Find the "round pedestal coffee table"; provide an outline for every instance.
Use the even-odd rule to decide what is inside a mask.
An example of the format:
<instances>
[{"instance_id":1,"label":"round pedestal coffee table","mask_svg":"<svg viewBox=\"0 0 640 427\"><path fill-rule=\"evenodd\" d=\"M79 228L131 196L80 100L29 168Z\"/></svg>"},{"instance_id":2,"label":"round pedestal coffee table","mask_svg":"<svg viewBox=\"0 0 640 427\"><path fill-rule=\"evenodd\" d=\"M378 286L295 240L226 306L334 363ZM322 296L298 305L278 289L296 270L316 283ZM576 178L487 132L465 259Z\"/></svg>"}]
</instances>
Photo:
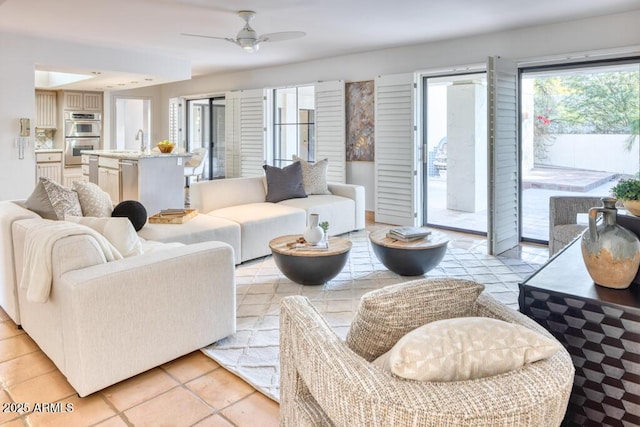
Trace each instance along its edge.
<instances>
[{"instance_id":1,"label":"round pedestal coffee table","mask_svg":"<svg viewBox=\"0 0 640 427\"><path fill-rule=\"evenodd\" d=\"M301 235L286 235L270 240L269 245L276 265L285 276L294 282L305 285L321 285L337 276L346 263L352 244L348 239L337 237L329 237L329 246L327 250L315 249L293 248L289 246L298 239Z\"/></svg>"},{"instance_id":2,"label":"round pedestal coffee table","mask_svg":"<svg viewBox=\"0 0 640 427\"><path fill-rule=\"evenodd\" d=\"M387 237L387 233L390 229L382 229L370 233L369 236L374 252L381 263L389 270L403 276L415 276L422 275L429 271L438 265L445 255L447 246L449 240L444 233L432 230L430 235L422 239L409 242L405 242L395 239Z\"/></svg>"}]
</instances>

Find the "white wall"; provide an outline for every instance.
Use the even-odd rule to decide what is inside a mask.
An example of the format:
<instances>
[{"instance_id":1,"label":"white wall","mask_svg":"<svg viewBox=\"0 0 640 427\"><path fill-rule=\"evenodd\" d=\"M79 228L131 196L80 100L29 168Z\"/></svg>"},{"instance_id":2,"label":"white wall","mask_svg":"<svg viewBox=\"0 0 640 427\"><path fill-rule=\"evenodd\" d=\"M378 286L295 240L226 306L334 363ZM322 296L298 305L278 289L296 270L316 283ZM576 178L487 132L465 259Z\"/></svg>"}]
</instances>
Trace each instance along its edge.
<instances>
[{"instance_id":1,"label":"white wall","mask_svg":"<svg viewBox=\"0 0 640 427\"><path fill-rule=\"evenodd\" d=\"M35 160L33 150L33 123L35 107L33 62L6 46L4 37L0 39L0 92L0 200L23 198L29 194L25 189L32 189L35 181ZM21 117L31 118L32 128L30 140L31 144L25 151L25 159L19 160L15 142L19 132L19 121Z\"/></svg>"},{"instance_id":2,"label":"white wall","mask_svg":"<svg viewBox=\"0 0 640 427\"><path fill-rule=\"evenodd\" d=\"M586 135L572 134L555 135L554 141L548 146L547 158L536 162L536 166L542 165L612 172L634 175L640 170L640 158L637 137L631 151L625 149L630 135L615 135L607 134L603 135L591 134Z\"/></svg>"},{"instance_id":3,"label":"white wall","mask_svg":"<svg viewBox=\"0 0 640 427\"><path fill-rule=\"evenodd\" d=\"M640 32L637 25L640 20L640 10L633 12L494 33L483 35L336 57L281 66L202 77L161 86L163 117L168 116L168 102L170 98L189 95L219 93L230 90L264 88L333 80L357 81L374 79L378 75L421 71L482 63L490 56L497 55L518 60L534 58L563 56L572 53L624 48L635 45L635 55L640 54ZM373 163L353 162L347 164L347 182L366 185L367 210L373 210L374 178ZM168 124L163 120L160 133L168 134Z\"/></svg>"},{"instance_id":4,"label":"white wall","mask_svg":"<svg viewBox=\"0 0 640 427\"><path fill-rule=\"evenodd\" d=\"M0 200L24 198L30 194L35 184L35 163L32 142L23 160L19 160L13 142L19 133L19 117L28 117L34 124L35 114L34 71L36 65L56 67L60 69L67 67L90 70L94 69L136 73L158 76L162 80L174 80L190 78L189 64L185 59L150 53L98 47L0 32Z\"/></svg>"}]
</instances>

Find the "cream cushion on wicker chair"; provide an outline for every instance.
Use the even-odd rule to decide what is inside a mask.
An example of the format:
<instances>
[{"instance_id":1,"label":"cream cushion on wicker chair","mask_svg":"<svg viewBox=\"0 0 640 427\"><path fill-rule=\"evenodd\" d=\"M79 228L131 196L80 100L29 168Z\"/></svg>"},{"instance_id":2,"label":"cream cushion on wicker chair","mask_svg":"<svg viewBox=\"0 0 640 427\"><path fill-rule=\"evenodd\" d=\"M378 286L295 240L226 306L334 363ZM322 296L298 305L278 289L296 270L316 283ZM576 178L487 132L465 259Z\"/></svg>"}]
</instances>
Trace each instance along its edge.
<instances>
[{"instance_id":1,"label":"cream cushion on wicker chair","mask_svg":"<svg viewBox=\"0 0 640 427\"><path fill-rule=\"evenodd\" d=\"M346 338L346 344L354 351L368 361L372 361L389 350L407 333L427 323L444 318L461 317L471 309L484 287L474 282L466 280L456 280L434 279L427 282L420 280L390 286L366 294L362 297L359 307ZM414 302L417 298L423 303L417 306Z\"/></svg>"},{"instance_id":2,"label":"cream cushion on wicker chair","mask_svg":"<svg viewBox=\"0 0 640 427\"><path fill-rule=\"evenodd\" d=\"M421 381L458 381L481 378L497 375L517 369L527 364L549 357L562 348L559 343L525 327L495 319L480 317L462 317L435 321L422 326L410 332L399 340L392 348L374 361L374 365L390 371L403 378Z\"/></svg>"},{"instance_id":3,"label":"cream cushion on wicker chair","mask_svg":"<svg viewBox=\"0 0 640 427\"><path fill-rule=\"evenodd\" d=\"M449 426L505 426L559 426L564 416L573 383L574 368L569 354L563 348L550 357L503 374L475 380L447 382L414 381L400 378L373 365L339 338L306 297L290 296L281 300L280 333L281 396L280 408L281 426ZM472 303L467 302L482 286L472 282L453 279L420 279L394 288L399 297L395 309L375 318L366 328L352 326L349 340L368 352L373 359L381 355L371 353L372 348L391 348L398 339L386 338L389 331L402 336L419 324L453 317L472 316L494 318L520 325L554 339L545 329L524 315L506 307L487 295L479 295ZM387 288L371 292L378 293L392 307L392 296ZM368 343L356 334L359 329L370 338L382 340L386 344ZM423 289L440 289L436 294L446 302L441 304ZM381 326L377 334L369 328L374 321ZM364 299L371 302L370 294ZM451 311L442 308L449 305Z\"/></svg>"}]
</instances>

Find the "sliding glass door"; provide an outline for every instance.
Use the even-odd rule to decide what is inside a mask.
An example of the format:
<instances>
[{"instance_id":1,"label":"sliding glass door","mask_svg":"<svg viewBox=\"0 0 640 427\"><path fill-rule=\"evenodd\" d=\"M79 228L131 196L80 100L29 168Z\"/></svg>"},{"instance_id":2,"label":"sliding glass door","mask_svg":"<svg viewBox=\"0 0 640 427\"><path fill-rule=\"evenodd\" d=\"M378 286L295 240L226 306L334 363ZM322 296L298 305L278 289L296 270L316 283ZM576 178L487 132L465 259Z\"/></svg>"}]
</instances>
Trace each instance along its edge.
<instances>
[{"instance_id":1,"label":"sliding glass door","mask_svg":"<svg viewBox=\"0 0 640 427\"><path fill-rule=\"evenodd\" d=\"M487 93L485 72L472 74L429 77L424 77L424 137L426 152L426 162L424 166L424 222L428 225L483 234L487 232Z\"/></svg>"},{"instance_id":2,"label":"sliding glass door","mask_svg":"<svg viewBox=\"0 0 640 427\"><path fill-rule=\"evenodd\" d=\"M204 148L208 149L206 161L202 179L216 179L225 177L225 168L224 164L225 156L225 99L221 97L219 98L211 98L187 100L187 150L192 151L198 148Z\"/></svg>"},{"instance_id":3,"label":"sliding glass door","mask_svg":"<svg viewBox=\"0 0 640 427\"><path fill-rule=\"evenodd\" d=\"M612 186L622 178L635 175L640 169L640 144L638 140L640 109L640 60L607 62L524 69L521 75L521 197L522 239L543 242L549 241L549 197L555 195L582 196L608 196Z\"/></svg>"}]
</instances>

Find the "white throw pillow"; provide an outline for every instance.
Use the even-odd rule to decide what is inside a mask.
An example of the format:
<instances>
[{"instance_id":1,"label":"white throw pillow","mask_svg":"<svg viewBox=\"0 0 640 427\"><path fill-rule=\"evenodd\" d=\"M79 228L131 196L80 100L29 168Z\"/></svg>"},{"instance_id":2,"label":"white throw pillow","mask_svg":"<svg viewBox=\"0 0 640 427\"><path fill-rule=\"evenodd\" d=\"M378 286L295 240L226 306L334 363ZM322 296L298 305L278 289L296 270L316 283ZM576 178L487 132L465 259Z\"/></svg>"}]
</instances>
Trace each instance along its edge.
<instances>
[{"instance_id":1,"label":"white throw pillow","mask_svg":"<svg viewBox=\"0 0 640 427\"><path fill-rule=\"evenodd\" d=\"M113 206L109 194L103 190L97 185L93 183L77 181L73 183L73 190L77 193L83 216L88 217L110 217L113 210Z\"/></svg>"},{"instance_id":2,"label":"white throw pillow","mask_svg":"<svg viewBox=\"0 0 640 427\"><path fill-rule=\"evenodd\" d=\"M549 357L562 348L558 342L523 326L495 319L483 317L463 317L432 322L415 329L400 339L392 349L375 360L373 364L404 378L422 381L458 381L482 378L509 372L530 363Z\"/></svg>"},{"instance_id":3,"label":"white throw pillow","mask_svg":"<svg viewBox=\"0 0 640 427\"><path fill-rule=\"evenodd\" d=\"M302 167L302 173L304 188L307 195L322 194L331 194L328 188L327 178L328 164L328 159L325 159L312 163L302 159L294 155L293 160L294 162L299 161Z\"/></svg>"},{"instance_id":4,"label":"white throw pillow","mask_svg":"<svg viewBox=\"0 0 640 427\"><path fill-rule=\"evenodd\" d=\"M87 226L102 234L125 258L143 254L141 242L131 223L127 217L84 217L66 216L65 220Z\"/></svg>"}]
</instances>

